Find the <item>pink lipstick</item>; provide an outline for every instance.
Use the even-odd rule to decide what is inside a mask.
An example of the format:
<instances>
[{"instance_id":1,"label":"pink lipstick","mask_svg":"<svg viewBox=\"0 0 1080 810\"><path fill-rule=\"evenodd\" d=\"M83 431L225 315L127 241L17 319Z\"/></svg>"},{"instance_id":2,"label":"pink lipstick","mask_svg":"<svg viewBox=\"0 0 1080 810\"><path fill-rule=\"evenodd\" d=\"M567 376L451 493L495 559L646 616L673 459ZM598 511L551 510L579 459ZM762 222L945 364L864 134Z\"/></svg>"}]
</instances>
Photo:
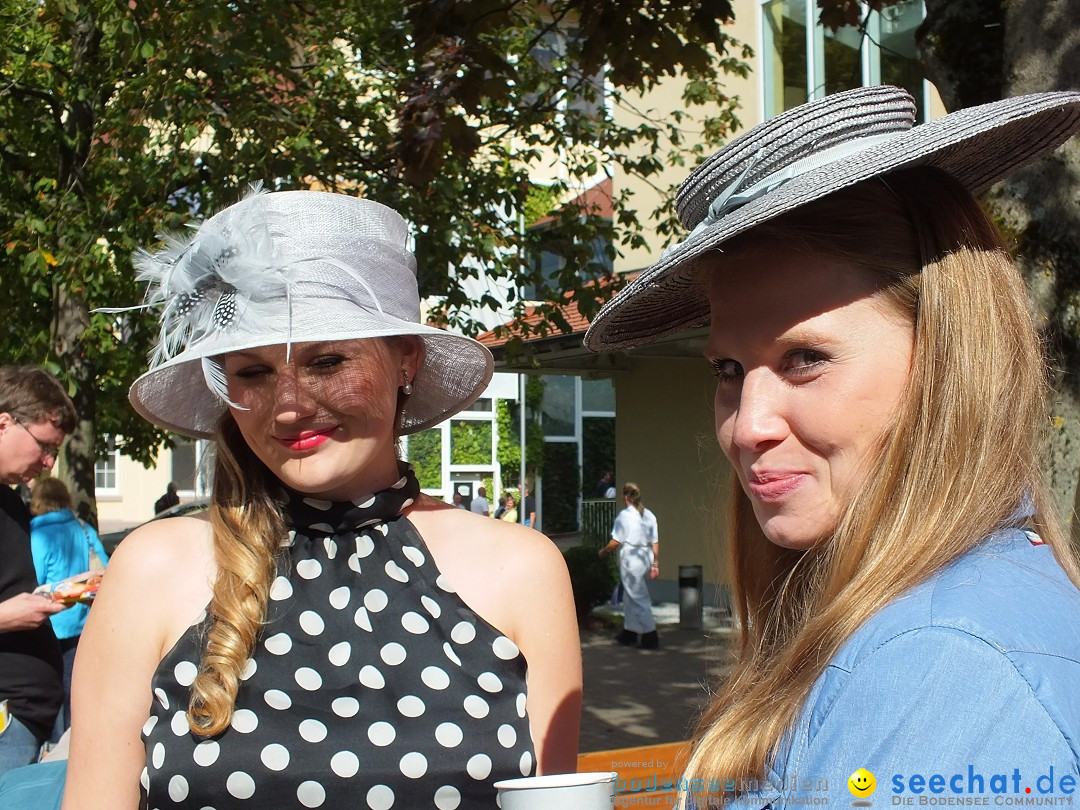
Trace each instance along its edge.
<instances>
[{"instance_id":1,"label":"pink lipstick","mask_svg":"<svg viewBox=\"0 0 1080 810\"><path fill-rule=\"evenodd\" d=\"M274 438L292 451L300 452L315 449L327 441L337 428L332 427L319 431L303 431L299 434L288 436L275 436Z\"/></svg>"}]
</instances>

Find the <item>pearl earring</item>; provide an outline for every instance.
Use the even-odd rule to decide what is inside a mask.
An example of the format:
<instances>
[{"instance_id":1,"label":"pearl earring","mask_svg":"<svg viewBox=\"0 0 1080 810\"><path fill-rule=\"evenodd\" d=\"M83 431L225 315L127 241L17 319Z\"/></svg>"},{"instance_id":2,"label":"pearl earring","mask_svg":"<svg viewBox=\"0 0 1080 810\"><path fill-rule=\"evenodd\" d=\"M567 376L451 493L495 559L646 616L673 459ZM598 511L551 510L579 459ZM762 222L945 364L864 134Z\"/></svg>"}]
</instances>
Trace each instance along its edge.
<instances>
[{"instance_id":1,"label":"pearl earring","mask_svg":"<svg viewBox=\"0 0 1080 810\"><path fill-rule=\"evenodd\" d=\"M402 388L403 394L407 396L412 394L413 388L407 372L403 369L403 378L404 382Z\"/></svg>"}]
</instances>

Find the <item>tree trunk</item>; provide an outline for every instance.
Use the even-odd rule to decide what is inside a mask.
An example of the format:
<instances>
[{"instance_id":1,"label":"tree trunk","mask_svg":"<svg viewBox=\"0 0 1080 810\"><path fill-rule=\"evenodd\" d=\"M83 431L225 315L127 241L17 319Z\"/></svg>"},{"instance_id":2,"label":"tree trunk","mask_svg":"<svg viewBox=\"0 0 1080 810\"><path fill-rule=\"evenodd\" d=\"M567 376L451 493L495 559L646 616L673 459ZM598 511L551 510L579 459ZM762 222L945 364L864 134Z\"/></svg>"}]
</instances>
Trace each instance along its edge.
<instances>
[{"instance_id":1,"label":"tree trunk","mask_svg":"<svg viewBox=\"0 0 1080 810\"><path fill-rule=\"evenodd\" d=\"M925 0L926 18L916 34L922 64L927 77L936 87L946 108L952 110L994 101L1003 97L1004 73L1004 11L1001 0Z\"/></svg>"},{"instance_id":2,"label":"tree trunk","mask_svg":"<svg viewBox=\"0 0 1080 810\"><path fill-rule=\"evenodd\" d=\"M1016 234L1019 259L1032 291L1032 300L1052 353L1056 397L1047 470L1062 513L1072 518L1073 538L1080 543L1080 518L1073 513L1074 504L1080 496L1080 375L1080 312L1080 206L1077 201L1080 188L1080 143L1074 138L1051 157L1022 170L1000 186L991 199L1009 230ZM1005 97L1046 90L1074 90L1080 86L1080 32L1075 24L1080 17L1080 0L1009 0L1005 6Z\"/></svg>"},{"instance_id":3,"label":"tree trunk","mask_svg":"<svg viewBox=\"0 0 1080 810\"><path fill-rule=\"evenodd\" d=\"M90 323L86 303L63 284L57 284L55 290L53 344L56 356L61 359L69 380L75 384L72 398L78 418L77 426L65 446L64 457L68 481L75 499L77 515L97 528L95 489L95 438L96 376L95 369L79 339Z\"/></svg>"},{"instance_id":4,"label":"tree trunk","mask_svg":"<svg viewBox=\"0 0 1080 810\"><path fill-rule=\"evenodd\" d=\"M1072 520L1073 539L1080 544L1080 539L1080 489L1080 223L1080 206L1076 205L1080 181L1080 146L1075 139L1054 154L1020 171L985 195L988 207L1013 247L1030 289L1033 307L1050 351L1055 394L1049 447L1045 466L1060 511ZM949 110L1032 92L1076 89L1080 82L1080 0L926 0L927 18L918 35L923 64Z\"/></svg>"},{"instance_id":5,"label":"tree trunk","mask_svg":"<svg viewBox=\"0 0 1080 810\"><path fill-rule=\"evenodd\" d=\"M72 398L79 421L65 448L65 467L75 501L77 515L97 528L95 487L96 437L95 423L97 384L95 367L80 339L89 326L89 314L85 296L79 291L72 289L70 277L62 276L54 286L54 308L53 347L74 389ZM97 222L97 218L86 216L88 190L84 174L95 135L96 117L93 103L97 96L89 68L99 56L101 35L96 26L97 16L93 3L83 3L73 8L74 20L72 28L73 83L81 86L81 91L71 92L65 128L71 160L69 165L60 165L59 178L61 186L72 190L69 200L57 214L75 221ZM86 248L61 237L58 241L62 256L81 256Z\"/></svg>"}]
</instances>

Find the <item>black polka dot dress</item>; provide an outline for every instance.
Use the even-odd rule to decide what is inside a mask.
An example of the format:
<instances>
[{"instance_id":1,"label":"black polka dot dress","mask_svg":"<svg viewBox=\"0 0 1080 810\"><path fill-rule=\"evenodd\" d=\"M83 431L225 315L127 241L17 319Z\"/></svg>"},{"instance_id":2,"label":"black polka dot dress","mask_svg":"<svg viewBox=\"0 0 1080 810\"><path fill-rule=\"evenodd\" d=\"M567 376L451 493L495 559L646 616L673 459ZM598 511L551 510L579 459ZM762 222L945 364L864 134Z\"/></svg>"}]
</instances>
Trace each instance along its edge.
<instances>
[{"instance_id":1,"label":"black polka dot dress","mask_svg":"<svg viewBox=\"0 0 1080 810\"><path fill-rule=\"evenodd\" d=\"M470 611L436 567L420 535L400 513L420 491L414 475L408 470L394 487L359 503L336 504L291 494L284 508L291 536L271 589L267 622L251 658L247 661L230 727L214 739L191 734L185 712L205 641L208 620L202 616L163 659L154 674L151 715L142 732L148 760L141 779L144 808L348 808L356 810L494 808L496 780L531 775L536 763L526 713L526 662L514 643Z\"/></svg>"}]
</instances>

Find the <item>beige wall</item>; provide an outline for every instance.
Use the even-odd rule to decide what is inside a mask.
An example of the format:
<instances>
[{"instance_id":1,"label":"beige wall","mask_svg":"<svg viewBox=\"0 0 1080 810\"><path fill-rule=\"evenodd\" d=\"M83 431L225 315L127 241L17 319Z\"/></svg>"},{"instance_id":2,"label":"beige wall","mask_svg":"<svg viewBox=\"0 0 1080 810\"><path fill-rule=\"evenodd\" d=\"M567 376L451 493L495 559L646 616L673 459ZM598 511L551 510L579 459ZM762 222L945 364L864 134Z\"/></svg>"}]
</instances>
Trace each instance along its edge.
<instances>
[{"instance_id":1,"label":"beige wall","mask_svg":"<svg viewBox=\"0 0 1080 810\"><path fill-rule=\"evenodd\" d=\"M642 488L643 502L656 513L660 539L661 579L677 579L679 565L699 564L705 567L705 582L725 582L718 540L719 494L727 479L727 466L715 440L712 402L715 383L703 359L689 358L633 358L631 371L615 375L617 421L616 434L617 453L616 466L620 484L632 480Z\"/></svg>"},{"instance_id":2,"label":"beige wall","mask_svg":"<svg viewBox=\"0 0 1080 810\"><path fill-rule=\"evenodd\" d=\"M653 263L660 253L663 238L657 235L649 216L661 201L660 190L680 184L694 166L689 164L681 166L670 166L647 181L628 175L619 167L613 167L613 182L617 193L629 189L634 195L632 204L646 228L643 234L649 247L632 250L624 247L625 255L617 259L614 268L617 273L639 270ZM666 79L649 93L627 97L627 102L612 109L613 118L624 126L638 126L648 118L659 121L669 121L671 110L686 109L681 97L687 81L680 76ZM740 134L760 121L760 95L758 74L752 71L747 78L731 75L722 79L723 92L729 96L737 96L740 106L737 114L743 127L732 136ZM759 25L756 0L734 0L736 21L725 29L736 40L757 49ZM681 127L689 147L701 133L700 119L711 110L693 106ZM666 155L661 154L661 160L666 163ZM756 60L749 60L753 68Z\"/></svg>"},{"instance_id":3,"label":"beige wall","mask_svg":"<svg viewBox=\"0 0 1080 810\"><path fill-rule=\"evenodd\" d=\"M118 495L98 493L97 500L99 531L104 532L113 531L140 523L153 517L153 504L165 491L170 480L171 466L171 450L162 450L158 457L157 466L149 469L122 455L118 463L117 482Z\"/></svg>"}]
</instances>

